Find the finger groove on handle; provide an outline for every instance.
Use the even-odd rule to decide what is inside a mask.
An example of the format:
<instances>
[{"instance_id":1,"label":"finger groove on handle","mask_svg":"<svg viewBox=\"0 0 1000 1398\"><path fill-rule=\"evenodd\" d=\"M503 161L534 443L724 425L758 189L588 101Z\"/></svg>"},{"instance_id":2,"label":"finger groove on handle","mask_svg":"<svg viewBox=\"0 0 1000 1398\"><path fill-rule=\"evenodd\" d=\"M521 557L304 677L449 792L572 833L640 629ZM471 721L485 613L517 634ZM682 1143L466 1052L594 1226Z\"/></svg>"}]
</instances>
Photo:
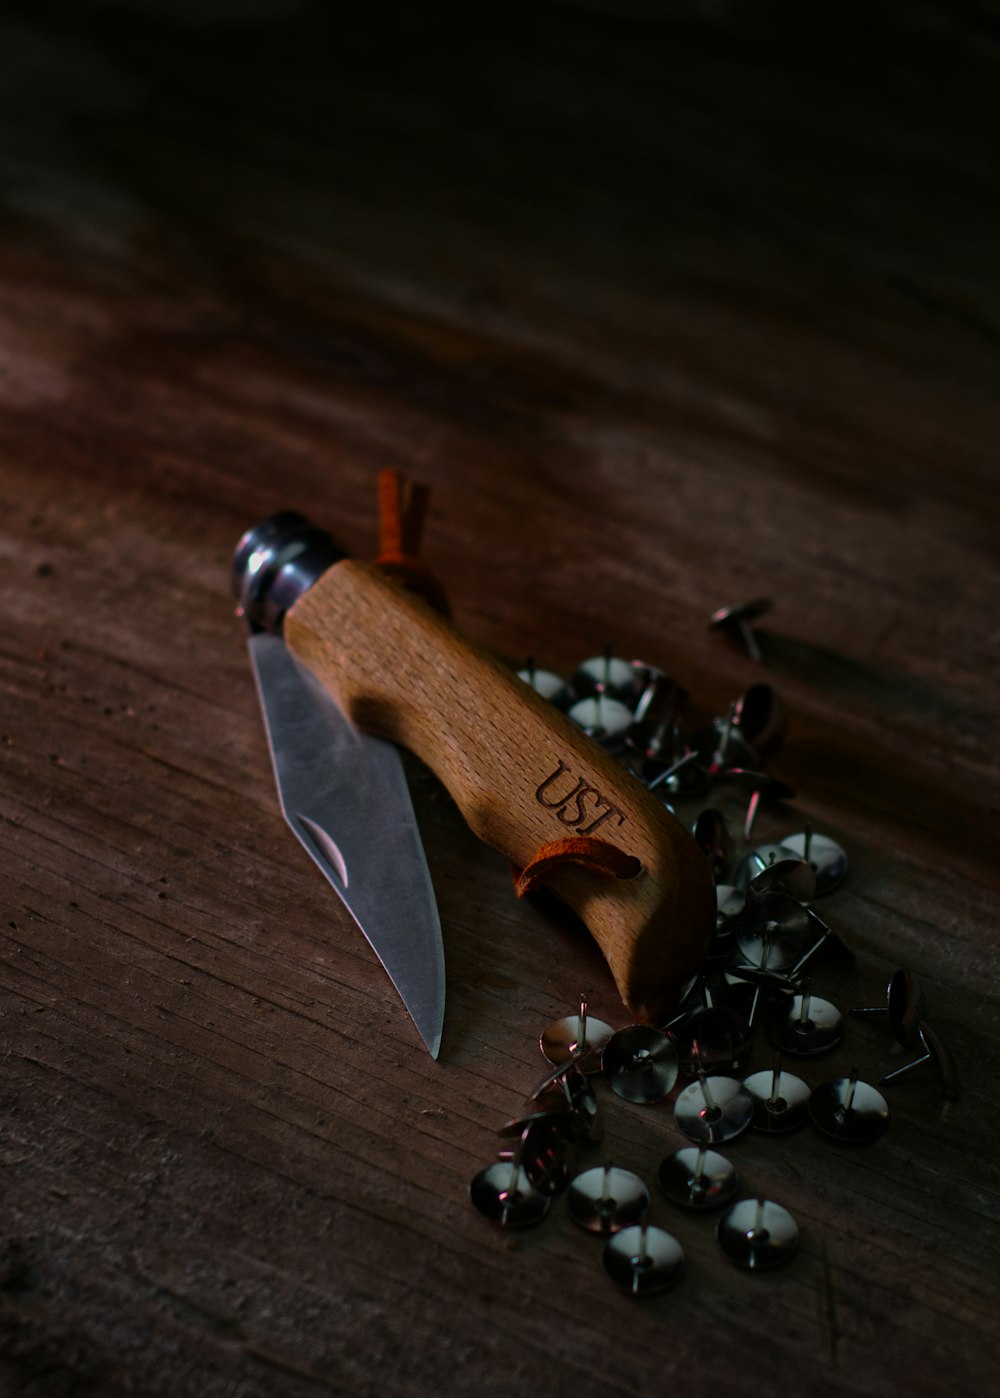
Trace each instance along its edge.
<instances>
[{"instance_id":1,"label":"finger groove on handle","mask_svg":"<svg viewBox=\"0 0 1000 1398\"><path fill-rule=\"evenodd\" d=\"M655 1019L670 1006L680 985L698 968L714 922L715 900L707 860L682 825L595 743L481 647L461 637L448 622L363 564L348 559L332 567L291 609L284 624L287 643L331 691L358 726L408 747L443 780L475 834L521 868L540 847L564 836L600 837L639 859L644 871L633 880L613 880L573 865L553 871L548 885L580 916L602 948L625 1004L640 1018Z\"/></svg>"}]
</instances>

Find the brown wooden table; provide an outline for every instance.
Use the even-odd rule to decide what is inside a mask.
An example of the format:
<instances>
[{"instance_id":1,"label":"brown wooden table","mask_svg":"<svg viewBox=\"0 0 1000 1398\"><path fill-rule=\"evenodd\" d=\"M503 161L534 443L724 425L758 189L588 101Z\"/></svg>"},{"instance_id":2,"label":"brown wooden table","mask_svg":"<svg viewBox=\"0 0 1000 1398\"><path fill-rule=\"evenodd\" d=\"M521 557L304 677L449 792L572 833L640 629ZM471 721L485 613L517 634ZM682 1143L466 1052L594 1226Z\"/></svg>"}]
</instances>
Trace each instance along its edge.
<instances>
[{"instance_id":1,"label":"brown wooden table","mask_svg":"<svg viewBox=\"0 0 1000 1398\"><path fill-rule=\"evenodd\" d=\"M573 1394L986 1393L996 1380L997 1288L996 555L998 376L997 14L988 6L816 7L571 3L495 6L141 5L4 7L0 280L2 987L0 1111L0 1390L19 1395ZM766 840L812 823L850 851L851 875L822 911L858 953L854 966L817 962L814 983L844 1007L877 1001L897 965L917 972L963 1077L957 1103L926 1070L891 1088L891 1128L870 1148L841 1150L814 1132L740 1139L729 1150L746 1184L791 1208L803 1229L800 1253L783 1272L748 1277L722 1259L711 1220L652 1206L687 1251L687 1277L671 1294L639 1303L615 1291L560 1201L537 1232L499 1234L469 1208L466 1188L541 1072L537 1033L589 986L595 1013L624 1021L602 959L587 939L514 899L505 862L473 840L437 782L415 769L413 790L445 928L449 1001L441 1061L432 1063L369 949L281 822L227 572L240 531L277 507L303 508L362 558L377 551L375 476L393 465L434 489L424 553L448 589L460 627L502 655L566 672L606 643L665 667L689 691L692 724L765 677L789 705L789 739L770 767L799 794L758 817ZM628 1107L604 1089L606 1157L646 1175L680 1142L669 1108ZM812 1084L858 1065L871 1081L902 1059L884 1025L851 1021L843 1048L800 1069ZM762 627L763 669L705 626L713 608L762 594L776 600Z\"/></svg>"}]
</instances>

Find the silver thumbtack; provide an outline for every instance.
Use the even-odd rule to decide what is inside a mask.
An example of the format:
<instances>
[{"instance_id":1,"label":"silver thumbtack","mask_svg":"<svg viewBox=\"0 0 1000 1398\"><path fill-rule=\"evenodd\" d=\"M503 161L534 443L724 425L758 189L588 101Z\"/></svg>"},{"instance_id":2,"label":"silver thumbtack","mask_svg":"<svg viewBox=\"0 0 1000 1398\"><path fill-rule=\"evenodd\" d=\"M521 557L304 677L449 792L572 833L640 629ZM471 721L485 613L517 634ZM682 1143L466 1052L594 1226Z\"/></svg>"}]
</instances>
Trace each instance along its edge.
<instances>
[{"instance_id":1,"label":"silver thumbtack","mask_svg":"<svg viewBox=\"0 0 1000 1398\"><path fill-rule=\"evenodd\" d=\"M594 696L579 700L569 708L568 717L588 734L607 747L613 747L622 742L632 721L631 710L624 704L599 690Z\"/></svg>"},{"instance_id":2,"label":"silver thumbtack","mask_svg":"<svg viewBox=\"0 0 1000 1398\"><path fill-rule=\"evenodd\" d=\"M673 1087L678 1075L678 1055L673 1037L660 1030L644 1025L634 1025L618 1030L604 1047L602 1062L604 1074L614 1092L625 1100L637 1103L650 1104L663 1100Z\"/></svg>"},{"instance_id":3,"label":"silver thumbtack","mask_svg":"<svg viewBox=\"0 0 1000 1398\"><path fill-rule=\"evenodd\" d=\"M848 859L845 851L838 843L828 837L814 833L810 824L804 831L786 837L782 842L786 849L808 862L816 873L816 896L826 895L840 884L848 871Z\"/></svg>"},{"instance_id":4,"label":"silver thumbtack","mask_svg":"<svg viewBox=\"0 0 1000 1398\"><path fill-rule=\"evenodd\" d=\"M634 720L636 725L674 727L678 709L687 697L686 692L672 679L659 668L634 660L630 663L639 678L640 692L634 706Z\"/></svg>"},{"instance_id":5,"label":"silver thumbtack","mask_svg":"<svg viewBox=\"0 0 1000 1398\"><path fill-rule=\"evenodd\" d=\"M738 767L733 767L719 774L719 780L736 782L750 790L751 794L744 821L743 836L745 840L749 840L759 804L763 800L785 801L794 797L795 791L785 783L764 773Z\"/></svg>"},{"instance_id":6,"label":"silver thumbtack","mask_svg":"<svg viewBox=\"0 0 1000 1398\"><path fill-rule=\"evenodd\" d=\"M757 876L777 863L795 857L792 851L783 844L766 843L756 847L740 859L733 874L732 881L734 886L745 892Z\"/></svg>"},{"instance_id":7,"label":"silver thumbtack","mask_svg":"<svg viewBox=\"0 0 1000 1398\"><path fill-rule=\"evenodd\" d=\"M771 1070L764 1070L744 1079L744 1086L753 1098L753 1126L760 1130L775 1133L791 1131L803 1123L807 1117L810 1089L802 1079L781 1070L781 1058L779 1053Z\"/></svg>"},{"instance_id":8,"label":"silver thumbtack","mask_svg":"<svg viewBox=\"0 0 1000 1398\"><path fill-rule=\"evenodd\" d=\"M888 1124L890 1113L886 1100L875 1088L859 1079L859 1069L854 1067L848 1078L839 1078L815 1088L809 1100L809 1114L815 1126L825 1134L845 1144L857 1144L869 1142L882 1134Z\"/></svg>"},{"instance_id":9,"label":"silver thumbtack","mask_svg":"<svg viewBox=\"0 0 1000 1398\"><path fill-rule=\"evenodd\" d=\"M587 1078L571 1061L556 1066L534 1089L528 1100L529 1104L546 1113L565 1114L570 1132L576 1142L593 1144L599 1142L603 1136L603 1122L596 1096Z\"/></svg>"},{"instance_id":10,"label":"silver thumbtack","mask_svg":"<svg viewBox=\"0 0 1000 1398\"><path fill-rule=\"evenodd\" d=\"M722 1076L707 1077L703 1067L699 1062L697 1081L689 1085L678 1097L675 1104L675 1121L681 1131L696 1143L705 1140L712 1144L731 1139L740 1134L749 1126L753 1109L751 1096L737 1080Z\"/></svg>"},{"instance_id":11,"label":"silver thumbtack","mask_svg":"<svg viewBox=\"0 0 1000 1398\"><path fill-rule=\"evenodd\" d=\"M663 794L680 795L696 795L708 787L708 776L696 761L698 754L694 751L688 751L669 766L655 775L647 784L647 789L653 793L661 787L665 789L659 793L662 799Z\"/></svg>"},{"instance_id":12,"label":"silver thumbtack","mask_svg":"<svg viewBox=\"0 0 1000 1398\"><path fill-rule=\"evenodd\" d=\"M773 1017L766 1027L767 1036L774 1045L783 1051L798 1056L815 1056L833 1049L843 1037L843 1018L838 1009L831 1002L811 994L805 985L801 994L794 996L784 1012Z\"/></svg>"},{"instance_id":13,"label":"silver thumbtack","mask_svg":"<svg viewBox=\"0 0 1000 1398\"><path fill-rule=\"evenodd\" d=\"M500 1151L500 1160L515 1159L532 1188L546 1196L561 1193L569 1181L574 1153L570 1130L564 1119L557 1115L542 1115L523 1123L517 1145L512 1152Z\"/></svg>"},{"instance_id":14,"label":"silver thumbtack","mask_svg":"<svg viewBox=\"0 0 1000 1398\"><path fill-rule=\"evenodd\" d=\"M738 922L737 943L742 954L751 965L759 965L763 938L768 937L769 949L766 969L770 971L786 970L795 963L805 949L811 926L809 912L798 899L781 890L768 890L747 898L745 909Z\"/></svg>"},{"instance_id":15,"label":"silver thumbtack","mask_svg":"<svg viewBox=\"0 0 1000 1398\"><path fill-rule=\"evenodd\" d=\"M926 1063L932 1063L941 1075L946 1096L955 1100L960 1096L956 1065L947 1047L929 1024L922 1021L918 1027L918 1036L924 1051L918 1058L888 1073L879 1079L879 1086L890 1085Z\"/></svg>"},{"instance_id":16,"label":"silver thumbtack","mask_svg":"<svg viewBox=\"0 0 1000 1398\"><path fill-rule=\"evenodd\" d=\"M748 896L754 896L771 890L784 891L801 902L806 902L814 896L817 876L809 863L796 857L791 857L774 861L752 879L747 888Z\"/></svg>"},{"instance_id":17,"label":"silver thumbtack","mask_svg":"<svg viewBox=\"0 0 1000 1398\"><path fill-rule=\"evenodd\" d=\"M675 1033L680 1066L685 1075L697 1073L699 1065L708 1073L741 1067L748 1061L752 1050L752 1035L745 1018L726 1006L712 1004L706 987L706 998L709 1002L703 1008L692 1011L677 1027Z\"/></svg>"},{"instance_id":18,"label":"silver thumbtack","mask_svg":"<svg viewBox=\"0 0 1000 1398\"><path fill-rule=\"evenodd\" d=\"M676 1237L643 1221L641 1225L628 1227L615 1234L606 1245L603 1258L605 1269L615 1282L633 1295L649 1295L666 1290L679 1280L684 1271L684 1253Z\"/></svg>"},{"instance_id":19,"label":"silver thumbtack","mask_svg":"<svg viewBox=\"0 0 1000 1398\"><path fill-rule=\"evenodd\" d=\"M735 724L735 705L727 711L725 716L715 718L709 725L695 731L689 739L689 746L698 753L701 762L712 777L723 771L736 767L744 768L759 765L761 755L751 747Z\"/></svg>"},{"instance_id":20,"label":"silver thumbtack","mask_svg":"<svg viewBox=\"0 0 1000 1398\"><path fill-rule=\"evenodd\" d=\"M760 1197L739 1201L719 1221L717 1236L721 1248L733 1263L746 1270L763 1271L781 1265L790 1259L798 1246L799 1229L792 1215L780 1205Z\"/></svg>"},{"instance_id":21,"label":"silver thumbtack","mask_svg":"<svg viewBox=\"0 0 1000 1398\"><path fill-rule=\"evenodd\" d=\"M639 1176L633 1172L607 1165L592 1168L576 1176L570 1184L567 1194L567 1205L571 1218L581 1227L590 1232L605 1235L614 1234L644 1218L650 1205L649 1191Z\"/></svg>"},{"instance_id":22,"label":"silver thumbtack","mask_svg":"<svg viewBox=\"0 0 1000 1398\"><path fill-rule=\"evenodd\" d=\"M664 1159L658 1168L657 1180L667 1197L674 1203L686 1208L703 1211L722 1206L732 1198L738 1188L739 1178L735 1168L725 1157L709 1149L707 1140L703 1139L697 1147L683 1147Z\"/></svg>"},{"instance_id":23,"label":"silver thumbtack","mask_svg":"<svg viewBox=\"0 0 1000 1398\"><path fill-rule=\"evenodd\" d=\"M510 1161L500 1161L488 1167L475 1176L470 1185L470 1202L482 1215L501 1228L510 1229L530 1226L541 1221L550 1210L550 1197L533 1189L521 1167L518 1149Z\"/></svg>"},{"instance_id":24,"label":"silver thumbtack","mask_svg":"<svg viewBox=\"0 0 1000 1398\"><path fill-rule=\"evenodd\" d=\"M733 711L733 725L750 749L763 756L779 747L783 739L786 725L786 713L784 704L772 686L764 683L756 683L748 688L737 701Z\"/></svg>"},{"instance_id":25,"label":"silver thumbtack","mask_svg":"<svg viewBox=\"0 0 1000 1398\"><path fill-rule=\"evenodd\" d=\"M527 656L524 668L517 672L519 678L544 699L561 709L566 709L573 701L573 696L568 685L557 675L549 671L536 669L534 657Z\"/></svg>"},{"instance_id":26,"label":"silver thumbtack","mask_svg":"<svg viewBox=\"0 0 1000 1398\"><path fill-rule=\"evenodd\" d=\"M572 1061L583 1073L597 1073L601 1067L601 1053L614 1032L609 1024L589 1015L587 995L581 995L578 1014L553 1021L543 1032L539 1041L543 1056L554 1065Z\"/></svg>"},{"instance_id":27,"label":"silver thumbtack","mask_svg":"<svg viewBox=\"0 0 1000 1398\"><path fill-rule=\"evenodd\" d=\"M708 624L710 629L720 629L742 639L751 659L758 664L762 659L760 649L750 623L766 613L773 607L773 600L762 597L738 606L717 609L712 615Z\"/></svg>"},{"instance_id":28,"label":"silver thumbtack","mask_svg":"<svg viewBox=\"0 0 1000 1398\"><path fill-rule=\"evenodd\" d=\"M828 946L832 946L849 959L854 960L854 954L841 936L837 933L811 908L806 909L810 924L820 933L815 941L804 950L798 959L788 972L789 978L794 979L800 976L805 967L820 950Z\"/></svg>"},{"instance_id":29,"label":"silver thumbtack","mask_svg":"<svg viewBox=\"0 0 1000 1398\"><path fill-rule=\"evenodd\" d=\"M692 827L693 838L708 860L714 879L717 884L722 877L730 854L731 838L724 816L716 809L709 807L700 812Z\"/></svg>"},{"instance_id":30,"label":"silver thumbtack","mask_svg":"<svg viewBox=\"0 0 1000 1398\"><path fill-rule=\"evenodd\" d=\"M875 1015L888 1017L891 1030L899 1043L907 1048L917 1042L921 1023L925 1020L927 1009L926 998L922 985L916 975L907 968L899 968L891 975L887 988L887 1001L885 1006L851 1008L850 1013L855 1016Z\"/></svg>"},{"instance_id":31,"label":"silver thumbtack","mask_svg":"<svg viewBox=\"0 0 1000 1398\"><path fill-rule=\"evenodd\" d=\"M628 707L631 720L632 708L640 694L645 680L645 670L613 655L613 648L610 643L605 646L603 655L589 658L582 663L574 674L571 683L574 692L581 700L602 695Z\"/></svg>"}]
</instances>

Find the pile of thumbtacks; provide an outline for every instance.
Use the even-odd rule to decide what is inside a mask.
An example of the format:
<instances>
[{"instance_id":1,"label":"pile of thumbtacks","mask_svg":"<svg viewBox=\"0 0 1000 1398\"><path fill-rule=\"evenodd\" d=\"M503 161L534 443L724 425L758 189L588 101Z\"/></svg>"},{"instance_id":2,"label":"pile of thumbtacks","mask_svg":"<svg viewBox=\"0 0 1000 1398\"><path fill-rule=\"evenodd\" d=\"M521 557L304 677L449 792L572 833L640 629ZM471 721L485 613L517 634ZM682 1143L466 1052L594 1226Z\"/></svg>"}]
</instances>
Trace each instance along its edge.
<instances>
[{"instance_id":1,"label":"pile of thumbtacks","mask_svg":"<svg viewBox=\"0 0 1000 1398\"><path fill-rule=\"evenodd\" d=\"M608 1163L574 1173L577 1151L601 1142L604 1127L593 1081L601 1074L614 1094L632 1103L664 1102L682 1075L692 1080L674 1099L674 1122L691 1143L662 1159L656 1177L660 1191L672 1204L694 1211L721 1210L717 1242L735 1265L755 1272L779 1266L794 1256L800 1234L795 1220L781 1204L761 1197L736 1200L740 1184L735 1166L714 1148L751 1128L770 1133L788 1133L810 1120L822 1133L845 1145L872 1141L885 1130L891 1113L881 1088L928 1061L938 1067L947 1095L958 1096L957 1076L949 1052L927 1021L926 1003L918 980L903 967L891 975L885 1006L855 1008L852 1014L885 1016L895 1039L918 1055L871 1086L855 1070L813 1088L782 1066L784 1057L812 1058L834 1049L844 1036L844 1017L833 1003L811 992L808 974L820 953L852 954L811 903L839 886L847 871L847 857L839 844L807 827L773 844L751 845L753 823L761 800L785 800L795 793L760 768L785 734L785 708L770 684L755 683L707 727L685 734L677 719L687 695L666 674L642 663L615 658L609 650L583 663L569 684L529 662L519 675L604 745L667 805L706 797L715 783L738 784L749 795L742 833L747 852L735 859L727 823L720 811L707 805L692 823L692 834L709 861L716 883L718 921L702 970L689 984L673 1017L662 1026L632 1025L617 1029L590 1016L583 996L577 1013L555 1021L541 1035L540 1048L551 1068L529 1097L524 1113L499 1130L508 1143L470 1185L471 1204L495 1225L509 1229L539 1224L562 1193L572 1221L605 1241L604 1266L613 1280L635 1296L662 1291L679 1281L686 1265L678 1239L648 1222L652 1193L637 1173ZM767 607L763 600L715 613L711 624L737 632L755 660L761 658L749 622ZM772 1067L744 1076L759 1028L776 1051Z\"/></svg>"}]
</instances>

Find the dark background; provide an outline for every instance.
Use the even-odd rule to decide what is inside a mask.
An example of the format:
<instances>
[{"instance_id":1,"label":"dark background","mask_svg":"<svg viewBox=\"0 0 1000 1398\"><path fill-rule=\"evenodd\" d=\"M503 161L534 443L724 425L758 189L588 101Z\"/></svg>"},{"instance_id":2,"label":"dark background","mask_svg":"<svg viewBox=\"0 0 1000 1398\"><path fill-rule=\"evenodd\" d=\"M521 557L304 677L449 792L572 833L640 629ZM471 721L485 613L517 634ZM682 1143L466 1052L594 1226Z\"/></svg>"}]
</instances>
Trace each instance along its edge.
<instances>
[{"instance_id":1,"label":"dark background","mask_svg":"<svg viewBox=\"0 0 1000 1398\"><path fill-rule=\"evenodd\" d=\"M996 575L1000 18L994 5L556 4L466 6L146 3L4 5L0 21L1 872L0 1390L33 1395L256 1395L357 1392L749 1393L962 1393L989 1386L997 1325ZM767 593L763 673L788 702L791 730L772 768L799 792L792 808L761 813L762 839L813 823L849 848L853 872L823 910L859 953L855 966L823 965L821 987L842 1006L879 1001L892 968L907 964L925 980L934 1023L958 1057L964 1096L947 1105L932 1071L892 1089L893 1125L871 1149L841 1153L813 1134L733 1145L746 1186L786 1203L802 1225L801 1255L780 1275L745 1278L718 1255L709 1222L653 1207L686 1248L689 1275L671 1295L637 1306L614 1293L562 1206L532 1235L497 1235L467 1206L465 1189L541 1072L534 1038L590 984L596 1013L621 1024L624 1013L596 949L513 898L504 862L474 842L434 780L414 768L415 800L444 921L449 999L441 1061L433 1065L366 946L281 824L227 573L239 533L274 508L303 508L363 558L377 552L376 472L390 465L432 486L425 550L464 630L502 655L567 672L606 643L664 666L691 692L691 722L718 711L762 672L704 624L714 607ZM679 1142L669 1108L642 1112L606 1097L606 1156L646 1174ZM873 1080L897 1059L885 1026L851 1022L844 1049L801 1070L811 1084L858 1065Z\"/></svg>"}]
</instances>

